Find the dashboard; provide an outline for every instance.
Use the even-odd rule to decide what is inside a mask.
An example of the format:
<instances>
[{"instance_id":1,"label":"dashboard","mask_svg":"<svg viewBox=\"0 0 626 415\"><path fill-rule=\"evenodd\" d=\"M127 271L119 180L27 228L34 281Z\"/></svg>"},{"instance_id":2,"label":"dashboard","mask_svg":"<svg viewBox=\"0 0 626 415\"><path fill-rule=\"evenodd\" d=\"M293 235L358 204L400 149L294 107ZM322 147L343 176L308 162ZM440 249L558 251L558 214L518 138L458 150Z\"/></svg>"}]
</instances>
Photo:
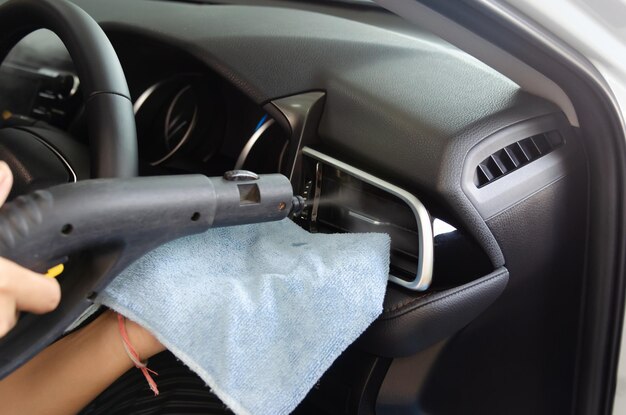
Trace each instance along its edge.
<instances>
[{"instance_id":1,"label":"dashboard","mask_svg":"<svg viewBox=\"0 0 626 415\"><path fill-rule=\"evenodd\" d=\"M420 30L403 27L387 30L389 16L373 17L369 8L350 19L315 11L261 5L208 5L142 0L101 2L93 0L76 1L102 24L120 57L137 111L143 175L169 168L215 175L234 165L265 113L277 123L269 129L274 137L266 142L272 155L263 155L247 166L260 172L277 171L293 126L272 101L317 90L324 93L323 112L314 126L318 147L328 147L331 154L403 187L430 202L430 209L456 226L469 232L497 267L505 262L499 247L476 206L478 198L458 184L464 175L462 159L474 146L504 127L543 116L561 117L560 111L551 103L520 90L519 86L443 41ZM39 56L33 63L41 69L69 68L68 59L61 59L58 49L36 39L14 57ZM496 208L486 210L494 215L533 193L531 187ZM77 137L85 137L80 116L68 127ZM510 186L511 175L492 186ZM170 122L181 114L180 124ZM182 31L176 22L186 22ZM152 87L158 91L147 95ZM187 86L187 92L177 96Z\"/></svg>"},{"instance_id":2,"label":"dashboard","mask_svg":"<svg viewBox=\"0 0 626 415\"><path fill-rule=\"evenodd\" d=\"M286 136L282 130L272 125L266 125L269 117L262 107L251 100L237 88L188 54L164 43L134 35L131 40L126 33L110 35L113 45L118 45L117 50L128 77L137 124L140 156L143 172L167 171L195 172L210 175L218 175L237 166L255 170L260 173L277 171L280 153L286 144ZM263 135L262 145L258 146L252 154L241 154L245 146L261 128Z\"/></svg>"},{"instance_id":3,"label":"dashboard","mask_svg":"<svg viewBox=\"0 0 626 415\"><path fill-rule=\"evenodd\" d=\"M136 119L141 175L197 173L214 176L231 169L247 169L262 173L281 172L291 179L294 189L309 201L306 210L295 220L310 231L330 232L383 231L392 235L392 285L419 292L458 287L457 271L464 270L466 284L504 265L503 253L487 223L567 172L566 166L581 152L562 113L549 102L524 92L508 79L430 34L403 26L386 29L388 16L372 18L370 8L360 9L351 19L317 10L269 5L219 5L140 0L103 2L82 0L77 3L101 22L119 56L128 81ZM50 32L38 31L21 41L1 67L0 88L5 125L43 123L69 131L77 140L89 145L77 78L64 45ZM442 252L472 252L474 257L451 265L442 260ZM461 236L455 239L433 233L435 219Z\"/></svg>"},{"instance_id":4,"label":"dashboard","mask_svg":"<svg viewBox=\"0 0 626 415\"><path fill-rule=\"evenodd\" d=\"M529 244L533 233L567 231L557 208L571 185L584 176L584 152L577 132L556 105L522 90L514 82L438 38L370 5L356 7L280 0L254 1L225 1L220 4L142 0L74 0L101 24L118 54L128 81L136 117L141 175L199 173L215 177L230 169L246 169L261 173L281 172L291 179L295 191L307 200L307 208L294 220L311 232L386 232L392 236L391 276L382 316L363 335L346 359L367 359L373 371L378 358L403 359L436 344L468 324L511 286L523 286L524 278L509 281L509 271L536 282L525 293L548 282L532 280L532 274L542 275L539 268L510 261L521 246L547 264L557 248L548 238ZM80 81L62 44L51 32L39 31L22 40L0 68L0 110L2 125L45 125L69 131L77 141L89 145L80 94ZM312 406L335 399L336 378L351 370L340 365L329 373L326 386L312 391ZM526 299L510 298L503 308L516 306L526 314ZM350 378L361 387L367 381Z\"/></svg>"},{"instance_id":5,"label":"dashboard","mask_svg":"<svg viewBox=\"0 0 626 415\"><path fill-rule=\"evenodd\" d=\"M141 174L192 171L215 176L232 167L244 167L261 172L287 172L291 178L297 150L311 143L328 153L408 190L427 202L431 213L468 232L496 267L505 264L502 253L485 221L541 189L546 169L558 173L565 151L557 151L541 162L545 168L535 172L534 185L516 186L522 178L525 183L534 179L511 174L485 187L476 187L476 169L484 158L465 167L463 160L476 146L503 129L524 122L511 136L519 141L545 131L535 128L535 121L543 118L548 130L568 128L562 114L553 104L527 93L506 78L438 38L394 21L393 30L388 30L389 16L364 9L349 18L295 7L274 7L270 5L220 5L138 0L106 2L83 0L76 2L100 22L115 46L127 76L136 114L140 151ZM70 60L59 41L44 32L26 38L4 64L4 94L16 107L2 106L12 113L44 120L87 140L78 96L54 100L62 109L41 100L59 93L46 86L46 77L70 85L75 80ZM318 114L296 112L288 101L281 107L277 101L319 92ZM29 87L31 95L11 95L11 85L19 85L20 80L32 76ZM496 142L494 152L508 145L492 138ZM294 103L301 108L314 108L310 103ZM254 134L263 127L263 141ZM299 147L289 148L288 143L298 140ZM301 124L306 120L308 131L300 131ZM300 134L311 136L304 143ZM184 20L184 31L177 25Z\"/></svg>"},{"instance_id":6,"label":"dashboard","mask_svg":"<svg viewBox=\"0 0 626 415\"><path fill-rule=\"evenodd\" d=\"M193 58L166 45L135 37L130 40L124 37L112 35L111 39L118 44L117 50L128 76L137 126L141 173L145 175L171 173L200 173L208 175L218 175L239 165L261 173L278 171L279 159L286 143L285 132L273 123L261 106L255 104L237 89ZM52 32L41 30L28 36L14 49L0 69L0 109L5 113L4 125L32 125L42 122L57 128L69 130L78 140L87 143L86 121L79 92L80 82L73 69L71 60L60 40ZM263 133L263 140L253 150L242 155L245 146L258 130Z\"/></svg>"}]
</instances>

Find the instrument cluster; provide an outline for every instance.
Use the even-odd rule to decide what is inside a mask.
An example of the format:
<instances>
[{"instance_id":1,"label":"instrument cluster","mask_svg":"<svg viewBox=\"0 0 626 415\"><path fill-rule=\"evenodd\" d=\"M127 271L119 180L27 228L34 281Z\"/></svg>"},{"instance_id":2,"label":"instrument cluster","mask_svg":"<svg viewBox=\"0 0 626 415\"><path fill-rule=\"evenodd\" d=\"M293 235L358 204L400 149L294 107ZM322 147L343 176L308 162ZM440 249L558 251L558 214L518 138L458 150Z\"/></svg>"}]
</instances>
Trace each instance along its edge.
<instances>
[{"instance_id":1,"label":"instrument cluster","mask_svg":"<svg viewBox=\"0 0 626 415\"><path fill-rule=\"evenodd\" d=\"M134 109L137 125L139 152L144 171L163 170L199 173L213 175L235 168L249 168L261 173L279 171L279 161L277 157L267 157L266 150L276 149L273 153L277 156L286 144L286 136L279 126L262 109L225 82L209 74L199 73L183 73L167 77L154 83L138 95L134 102Z\"/></svg>"}]
</instances>

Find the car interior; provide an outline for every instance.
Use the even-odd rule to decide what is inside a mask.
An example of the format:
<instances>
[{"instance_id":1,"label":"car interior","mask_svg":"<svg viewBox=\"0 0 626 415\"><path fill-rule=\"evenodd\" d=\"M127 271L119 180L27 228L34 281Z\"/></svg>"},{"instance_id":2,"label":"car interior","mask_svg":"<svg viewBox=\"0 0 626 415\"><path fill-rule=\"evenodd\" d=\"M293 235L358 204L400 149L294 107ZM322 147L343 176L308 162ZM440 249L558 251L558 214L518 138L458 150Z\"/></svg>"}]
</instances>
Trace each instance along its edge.
<instances>
[{"instance_id":1,"label":"car interior","mask_svg":"<svg viewBox=\"0 0 626 415\"><path fill-rule=\"evenodd\" d=\"M307 206L291 219L310 232L383 232L391 235L390 277L382 314L328 370L296 410L296 414L554 414L571 412L575 401L587 250L589 173L588 153L580 130L560 106L532 92L434 34L368 1L224 0L220 1L74 0L103 28L119 59L128 85L136 127L140 176L195 174L218 176L231 169L285 174ZM32 134L54 156L52 161L36 159L15 176L22 178L11 197L49 186L89 178L93 171L93 153L107 145L93 146L94 127L107 137L121 133L111 120L93 121L84 91L93 89L56 33L39 29L18 42L0 67L0 107L2 127ZM0 141L1 156L20 137L8 137Z\"/></svg>"}]
</instances>

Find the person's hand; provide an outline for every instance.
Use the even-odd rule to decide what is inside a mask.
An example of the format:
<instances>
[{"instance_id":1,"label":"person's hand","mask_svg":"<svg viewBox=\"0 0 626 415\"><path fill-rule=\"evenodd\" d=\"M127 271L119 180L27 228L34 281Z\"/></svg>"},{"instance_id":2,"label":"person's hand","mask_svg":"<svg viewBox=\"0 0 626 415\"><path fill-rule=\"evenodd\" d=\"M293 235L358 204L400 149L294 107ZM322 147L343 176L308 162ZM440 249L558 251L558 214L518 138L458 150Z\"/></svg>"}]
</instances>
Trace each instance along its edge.
<instances>
[{"instance_id":1,"label":"person's hand","mask_svg":"<svg viewBox=\"0 0 626 415\"><path fill-rule=\"evenodd\" d=\"M60 287L57 281L31 271L3 258L0 258L0 338L13 328L16 323L20 311L26 311L40 314L52 311L58 306L61 295ZM13 177L9 168L5 162L0 161L0 206L4 203L11 189L13 182Z\"/></svg>"}]
</instances>

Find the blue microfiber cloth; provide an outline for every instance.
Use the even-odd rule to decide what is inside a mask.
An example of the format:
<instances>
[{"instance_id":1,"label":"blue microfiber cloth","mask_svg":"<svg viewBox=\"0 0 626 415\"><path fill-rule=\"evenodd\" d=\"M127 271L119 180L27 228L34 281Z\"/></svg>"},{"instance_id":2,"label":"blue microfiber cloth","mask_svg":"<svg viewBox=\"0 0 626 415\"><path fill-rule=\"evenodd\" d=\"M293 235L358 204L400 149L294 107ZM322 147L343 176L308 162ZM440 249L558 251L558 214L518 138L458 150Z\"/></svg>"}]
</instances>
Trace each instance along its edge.
<instances>
[{"instance_id":1,"label":"blue microfiber cloth","mask_svg":"<svg viewBox=\"0 0 626 415\"><path fill-rule=\"evenodd\" d=\"M183 238L159 247L136 262L115 279L96 300L148 328L173 353L203 379L226 405L237 414L276 415L291 413L332 363L381 313L389 269L389 237L384 234L309 234L288 219L278 222L213 229L202 234Z\"/></svg>"}]
</instances>

